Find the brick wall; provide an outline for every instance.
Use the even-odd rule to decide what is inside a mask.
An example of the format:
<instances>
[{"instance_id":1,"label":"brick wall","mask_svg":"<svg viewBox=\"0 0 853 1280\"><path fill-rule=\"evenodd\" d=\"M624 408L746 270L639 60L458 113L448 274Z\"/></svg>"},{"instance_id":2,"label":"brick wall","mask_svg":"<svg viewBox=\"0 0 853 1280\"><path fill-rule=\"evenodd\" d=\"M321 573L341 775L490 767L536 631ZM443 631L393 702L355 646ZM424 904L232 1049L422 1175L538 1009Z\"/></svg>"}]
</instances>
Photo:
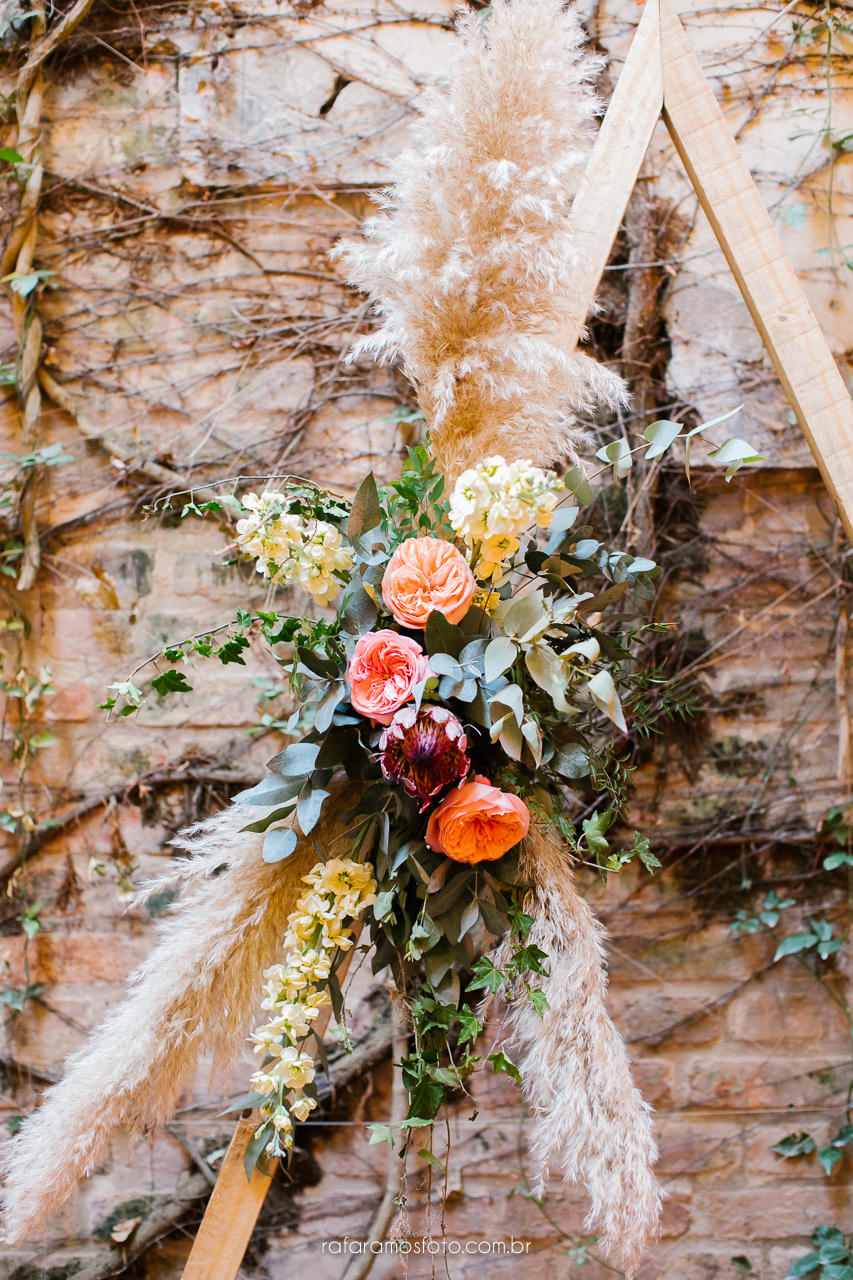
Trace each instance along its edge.
<instances>
[{"instance_id":1,"label":"brick wall","mask_svg":"<svg viewBox=\"0 0 853 1280\"><path fill-rule=\"evenodd\" d=\"M385 476L398 469L404 430L388 415L411 403L397 373L343 364L343 351L366 311L328 263L326 250L366 212L369 193L392 175L418 92L447 56L451 7L435 0L418 14L387 3L307 5L204 3L96 8L50 67L43 136L47 170L37 263L55 273L40 296L49 371L76 397L77 417L45 406L42 439L64 443L75 460L49 473L38 494L44 560L36 586L21 602L28 630L8 634L6 670L50 668L56 693L39 706L34 727L56 737L26 773L22 799L29 813L62 821L16 870L18 846L9 839L0 949L6 991L38 982L42 993L4 1021L0 1108L10 1126L121 994L125 978L151 945L158 910L126 910L126 890L163 866L168 836L256 777L279 738L247 734L275 704L257 701L277 669L258 651L247 666L194 672L195 693L147 703L140 715L107 724L98 708L106 689L164 643L223 622L246 596L263 603L250 571L223 565L215 523L178 520L155 507L159 495L229 475L292 471L351 485L369 465ZM706 416L745 403L736 428L769 457L764 467L731 482L700 466L691 492L677 469L659 474L638 498L639 541L667 566L659 614L679 622L658 656L700 680L702 715L638 749L634 824L648 831L667 868L659 878L582 879L611 933L612 1007L657 1120L667 1204L661 1240L642 1275L648 1279L732 1277L737 1256L768 1280L783 1276L816 1224L850 1221L850 1155L827 1178L812 1158L782 1161L769 1146L801 1128L822 1139L839 1126L850 1076L849 1023L832 998L844 991L792 959L773 964L777 933L733 934L728 927L739 908L752 913L771 889L797 897L788 933L807 911L844 925L843 899L834 879L823 875L815 831L825 811L849 794L844 553L830 504L709 229L663 136L656 138L630 219L602 285L603 312L591 335L601 356L619 362L642 287L652 291L654 319L633 330L638 412L625 426L689 411ZM848 245L849 163L833 169L835 224L828 219L828 166L809 129L825 105L820 43L797 41L788 13L767 30L771 10L698 11L687 23L838 358L853 345L836 242ZM217 1113L243 1081L223 1082L203 1069L173 1125L132 1148L123 1138L44 1237L0 1260L5 1278L99 1273L115 1222L146 1221L177 1193L189 1196L183 1217L135 1265L137 1275L176 1277L200 1212L199 1154L215 1166L230 1127ZM571 1189L538 1206L524 1192L524 1120L515 1087L483 1076L475 1103L453 1109L445 1226L455 1242L516 1238L528 1246L522 1255L449 1257L454 1277L575 1275L585 1204ZM363 1123L388 1116L388 1063L363 1071L338 1095L327 1121L303 1127L296 1185L275 1188L244 1268L246 1277L341 1276L344 1262L329 1242L365 1236L382 1189L388 1148L368 1146ZM637 15L629 0L584 5L593 40L612 55L612 82ZM440 1175L415 1158L408 1191L412 1225L438 1235ZM356 1027L366 1039L383 1016L383 991L360 973L349 996ZM42 929L25 951L18 914L40 901ZM5 448L19 450L12 392L3 404ZM2 361L15 360L10 319L0 310ZM850 103L837 93L833 128L849 130ZM372 1274L399 1277L401 1260L384 1257ZM8 765L5 801L18 804L16 765ZM408 1275L429 1276L431 1258L412 1257ZM16 53L8 49L3 92L10 90ZM592 1259L579 1275L609 1274Z\"/></svg>"}]
</instances>

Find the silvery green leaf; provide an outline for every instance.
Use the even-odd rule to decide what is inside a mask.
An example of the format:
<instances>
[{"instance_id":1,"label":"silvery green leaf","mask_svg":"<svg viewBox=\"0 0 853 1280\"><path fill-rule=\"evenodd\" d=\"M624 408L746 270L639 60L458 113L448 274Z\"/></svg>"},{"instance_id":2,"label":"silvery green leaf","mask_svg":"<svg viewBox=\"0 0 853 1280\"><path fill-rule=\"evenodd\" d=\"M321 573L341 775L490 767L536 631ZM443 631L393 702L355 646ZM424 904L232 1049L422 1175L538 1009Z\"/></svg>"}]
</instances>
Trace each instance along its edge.
<instances>
[{"instance_id":1,"label":"silvery green leaf","mask_svg":"<svg viewBox=\"0 0 853 1280\"><path fill-rule=\"evenodd\" d=\"M320 749L320 744L304 742L293 743L267 763L267 767L287 778L305 777L313 771Z\"/></svg>"},{"instance_id":2,"label":"silvery green leaf","mask_svg":"<svg viewBox=\"0 0 853 1280\"><path fill-rule=\"evenodd\" d=\"M501 636L491 640L485 652L484 665L484 676L486 683L491 683L511 667L515 660L518 652L516 644L506 636Z\"/></svg>"},{"instance_id":3,"label":"silvery green leaf","mask_svg":"<svg viewBox=\"0 0 853 1280\"><path fill-rule=\"evenodd\" d=\"M286 779L279 774L273 772L264 777L257 785L236 795L233 800L243 804L263 806L274 806L294 797L298 794L301 783Z\"/></svg>"},{"instance_id":4,"label":"silvery green leaf","mask_svg":"<svg viewBox=\"0 0 853 1280\"><path fill-rule=\"evenodd\" d=\"M313 829L319 819L324 801L330 793L321 788L311 788L306 795L300 798L297 804L297 817L302 833L307 836Z\"/></svg>"},{"instance_id":5,"label":"silvery green leaf","mask_svg":"<svg viewBox=\"0 0 853 1280\"><path fill-rule=\"evenodd\" d=\"M547 531L551 534L562 533L567 531L574 524L579 512L579 507L575 506L559 506L554 510L551 522L547 527Z\"/></svg>"},{"instance_id":6,"label":"silvery green leaf","mask_svg":"<svg viewBox=\"0 0 853 1280\"><path fill-rule=\"evenodd\" d=\"M459 662L448 653L438 652L430 655L429 660L429 668L435 675L444 676L450 676L458 680L462 678L463 672Z\"/></svg>"},{"instance_id":7,"label":"silvery green leaf","mask_svg":"<svg viewBox=\"0 0 853 1280\"><path fill-rule=\"evenodd\" d=\"M681 434L683 424L670 420L663 419L653 422L644 432L644 437L650 446L645 455L646 460L652 460L663 454Z\"/></svg>"},{"instance_id":8,"label":"silvery green leaf","mask_svg":"<svg viewBox=\"0 0 853 1280\"><path fill-rule=\"evenodd\" d=\"M594 661L599 657L600 651L600 644L593 636L583 641L578 642L568 647L562 655L565 659L571 656L577 656L579 660L586 661Z\"/></svg>"},{"instance_id":9,"label":"silvery green leaf","mask_svg":"<svg viewBox=\"0 0 853 1280\"><path fill-rule=\"evenodd\" d=\"M587 776L589 772L589 759L587 751L581 744L568 744L560 749L550 762L550 767L562 777L572 780Z\"/></svg>"},{"instance_id":10,"label":"silvery green leaf","mask_svg":"<svg viewBox=\"0 0 853 1280\"><path fill-rule=\"evenodd\" d=\"M388 919L392 916L394 907L395 894L393 890L387 890L378 894L373 905L373 912L376 919L382 921Z\"/></svg>"},{"instance_id":11,"label":"silvery green leaf","mask_svg":"<svg viewBox=\"0 0 853 1280\"><path fill-rule=\"evenodd\" d=\"M616 478L621 478L631 470L633 463L630 447L625 439L620 437L596 451L596 456L601 460L612 465Z\"/></svg>"},{"instance_id":12,"label":"silvery green leaf","mask_svg":"<svg viewBox=\"0 0 853 1280\"><path fill-rule=\"evenodd\" d=\"M344 605L341 621L344 630L358 636L371 629L378 617L378 609L376 604L366 591L363 583L360 579L356 578L344 598Z\"/></svg>"},{"instance_id":13,"label":"silvery green leaf","mask_svg":"<svg viewBox=\"0 0 853 1280\"><path fill-rule=\"evenodd\" d=\"M648 573L658 567L655 561L642 557L634 557L628 567L628 571L632 576L641 573Z\"/></svg>"},{"instance_id":14,"label":"silvery green leaf","mask_svg":"<svg viewBox=\"0 0 853 1280\"><path fill-rule=\"evenodd\" d=\"M474 900L467 905L463 911L460 923L457 941L461 941L470 930L475 926L479 919L480 913L478 901Z\"/></svg>"},{"instance_id":15,"label":"silvery green leaf","mask_svg":"<svg viewBox=\"0 0 853 1280\"><path fill-rule=\"evenodd\" d=\"M265 838L263 848L263 860L267 863L275 863L283 860L292 854L298 844L298 838L296 832L290 828L277 828L268 832Z\"/></svg>"},{"instance_id":16,"label":"silvery green leaf","mask_svg":"<svg viewBox=\"0 0 853 1280\"><path fill-rule=\"evenodd\" d=\"M525 720L521 727L522 734L532 754L537 767L538 768L542 760L542 736L538 726L533 720Z\"/></svg>"},{"instance_id":17,"label":"silvery green leaf","mask_svg":"<svg viewBox=\"0 0 853 1280\"><path fill-rule=\"evenodd\" d=\"M523 753L523 741L520 727L513 717L506 717L499 739L501 747L512 759L520 761Z\"/></svg>"},{"instance_id":18,"label":"silvery green leaf","mask_svg":"<svg viewBox=\"0 0 853 1280\"><path fill-rule=\"evenodd\" d=\"M588 686L589 691L597 707L623 732L627 732L627 726L624 717L619 696L612 677L609 671L603 669L590 679Z\"/></svg>"},{"instance_id":19,"label":"silvery green leaf","mask_svg":"<svg viewBox=\"0 0 853 1280\"><path fill-rule=\"evenodd\" d=\"M523 691L517 684L509 684L503 688L490 699L490 706L495 707L506 708L512 712L520 726L524 716Z\"/></svg>"},{"instance_id":20,"label":"silvery green leaf","mask_svg":"<svg viewBox=\"0 0 853 1280\"><path fill-rule=\"evenodd\" d=\"M475 678L470 678L461 682L454 695L458 700L467 703L472 702L477 695L479 686Z\"/></svg>"},{"instance_id":21,"label":"silvery green leaf","mask_svg":"<svg viewBox=\"0 0 853 1280\"><path fill-rule=\"evenodd\" d=\"M729 438L718 447L710 451L708 455L709 460L718 465L726 466L725 481L729 482L735 473L745 464L759 462L764 460L764 455L758 455L750 444L742 439L734 438Z\"/></svg>"},{"instance_id":22,"label":"silvery green leaf","mask_svg":"<svg viewBox=\"0 0 853 1280\"><path fill-rule=\"evenodd\" d=\"M571 491L581 505L588 505L594 501L594 494L581 467L574 467L565 475L564 480L567 489Z\"/></svg>"},{"instance_id":23,"label":"silvery green leaf","mask_svg":"<svg viewBox=\"0 0 853 1280\"><path fill-rule=\"evenodd\" d=\"M520 635L539 625L543 617L548 615L548 610L544 603L544 597L540 589L528 595L509 600L496 608L494 615L496 620L505 632L511 635Z\"/></svg>"},{"instance_id":24,"label":"silvery green leaf","mask_svg":"<svg viewBox=\"0 0 853 1280\"><path fill-rule=\"evenodd\" d=\"M700 424L688 432L685 438L689 439L729 419L743 409L743 403L733 409L708 421Z\"/></svg>"},{"instance_id":25,"label":"silvery green leaf","mask_svg":"<svg viewBox=\"0 0 853 1280\"><path fill-rule=\"evenodd\" d=\"M479 665L482 661L489 642L486 637L479 636L465 644L459 655L459 661L462 663L469 663L475 665Z\"/></svg>"},{"instance_id":26,"label":"silvery green leaf","mask_svg":"<svg viewBox=\"0 0 853 1280\"><path fill-rule=\"evenodd\" d=\"M492 742L496 742L499 738L502 731L508 719L513 718L511 711L492 721L490 728L490 738Z\"/></svg>"},{"instance_id":27,"label":"silvery green leaf","mask_svg":"<svg viewBox=\"0 0 853 1280\"><path fill-rule=\"evenodd\" d=\"M319 732L323 733L331 726L335 711L345 692L346 686L343 681L337 681L329 686L318 703L314 715L313 726Z\"/></svg>"},{"instance_id":28,"label":"silvery green leaf","mask_svg":"<svg viewBox=\"0 0 853 1280\"><path fill-rule=\"evenodd\" d=\"M564 697L566 681L560 657L546 646L536 646L525 653L525 664L529 673L536 684L550 696L557 710L564 714L569 712L570 708Z\"/></svg>"}]
</instances>

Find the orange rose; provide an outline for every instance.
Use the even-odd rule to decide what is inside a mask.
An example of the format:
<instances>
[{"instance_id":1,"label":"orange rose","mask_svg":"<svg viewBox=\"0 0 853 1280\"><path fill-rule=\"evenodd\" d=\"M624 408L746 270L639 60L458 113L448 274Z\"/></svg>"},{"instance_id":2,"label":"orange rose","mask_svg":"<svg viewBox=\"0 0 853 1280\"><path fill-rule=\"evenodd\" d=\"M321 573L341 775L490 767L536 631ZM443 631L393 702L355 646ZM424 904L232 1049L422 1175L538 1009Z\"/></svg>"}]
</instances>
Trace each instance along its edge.
<instances>
[{"instance_id":1,"label":"orange rose","mask_svg":"<svg viewBox=\"0 0 853 1280\"><path fill-rule=\"evenodd\" d=\"M385 725L389 724L395 712L411 698L414 686L426 676L428 669L427 660L420 645L415 641L390 629L366 633L359 638L348 667L347 676L350 687L350 700L354 709L374 721Z\"/></svg>"},{"instance_id":2,"label":"orange rose","mask_svg":"<svg viewBox=\"0 0 853 1280\"><path fill-rule=\"evenodd\" d=\"M453 624L458 623L467 612L476 589L474 575L461 553L450 542L432 537L409 538L397 548L387 566L382 583L382 595L399 625L423 630L432 611L439 611Z\"/></svg>"},{"instance_id":3,"label":"orange rose","mask_svg":"<svg viewBox=\"0 0 853 1280\"><path fill-rule=\"evenodd\" d=\"M431 815L427 826L426 843L432 849L460 862L473 863L485 860L496 860L521 840L529 831L530 817L527 807L519 797L494 787L483 776L476 776L474 780L464 783L450 793Z\"/></svg>"}]
</instances>

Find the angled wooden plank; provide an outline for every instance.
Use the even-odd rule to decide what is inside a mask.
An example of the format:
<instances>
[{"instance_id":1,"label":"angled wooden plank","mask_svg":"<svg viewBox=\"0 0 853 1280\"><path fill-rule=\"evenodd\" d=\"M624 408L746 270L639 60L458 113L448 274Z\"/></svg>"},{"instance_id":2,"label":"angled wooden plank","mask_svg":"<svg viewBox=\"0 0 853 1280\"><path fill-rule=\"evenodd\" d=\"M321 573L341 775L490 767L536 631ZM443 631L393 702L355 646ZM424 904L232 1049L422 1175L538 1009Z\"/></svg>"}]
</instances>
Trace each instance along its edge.
<instances>
[{"instance_id":1,"label":"angled wooden plank","mask_svg":"<svg viewBox=\"0 0 853 1280\"><path fill-rule=\"evenodd\" d=\"M582 315L576 305L568 305L559 343L572 350L583 327L587 312L596 292L661 111L663 99L663 79L660 56L659 10L655 0L648 0L599 131L571 210L571 225L579 250L576 297L582 300Z\"/></svg>"},{"instance_id":2,"label":"angled wooden plank","mask_svg":"<svg viewBox=\"0 0 853 1280\"><path fill-rule=\"evenodd\" d=\"M240 1119L231 1140L182 1275L182 1280L234 1280L239 1270L260 1211L273 1178L255 1168L251 1179L247 1179L244 1166L244 1156L249 1143L261 1120L259 1111L253 1111ZM341 986L354 954L361 925L356 924L354 946L344 954L336 973ZM331 1018L331 1005L325 1005L314 1022L315 1033L321 1039ZM277 1162L269 1162L270 1174L274 1174Z\"/></svg>"},{"instance_id":3,"label":"angled wooden plank","mask_svg":"<svg viewBox=\"0 0 853 1280\"><path fill-rule=\"evenodd\" d=\"M849 540L853 541L853 403L823 335L750 174L740 154L709 83L670 0L659 0L664 84L663 113L670 135L712 226L834 502Z\"/></svg>"},{"instance_id":4,"label":"angled wooden plank","mask_svg":"<svg viewBox=\"0 0 853 1280\"><path fill-rule=\"evenodd\" d=\"M246 1177L243 1158L249 1143L260 1122L259 1112L254 1111L240 1119L233 1135L183 1273L183 1280L233 1280L239 1269L259 1213L273 1179L256 1168L250 1180Z\"/></svg>"}]
</instances>

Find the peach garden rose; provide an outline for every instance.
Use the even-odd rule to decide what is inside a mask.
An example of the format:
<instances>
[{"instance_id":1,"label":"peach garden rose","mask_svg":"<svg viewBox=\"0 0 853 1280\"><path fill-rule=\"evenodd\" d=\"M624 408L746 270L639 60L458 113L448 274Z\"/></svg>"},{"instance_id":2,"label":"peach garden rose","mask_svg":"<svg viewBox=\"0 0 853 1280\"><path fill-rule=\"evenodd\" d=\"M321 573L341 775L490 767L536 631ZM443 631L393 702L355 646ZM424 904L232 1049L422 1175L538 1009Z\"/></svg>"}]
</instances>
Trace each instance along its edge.
<instances>
[{"instance_id":1,"label":"peach garden rose","mask_svg":"<svg viewBox=\"0 0 853 1280\"><path fill-rule=\"evenodd\" d=\"M464 783L450 793L431 815L427 826L426 841L428 847L460 862L473 863L498 859L521 840L529 831L530 817L527 807L519 797L491 785L485 777L478 775L472 781Z\"/></svg>"},{"instance_id":2,"label":"peach garden rose","mask_svg":"<svg viewBox=\"0 0 853 1280\"><path fill-rule=\"evenodd\" d=\"M356 645L347 670L347 678L350 688L350 700L355 711L378 723L389 724L395 712L411 698L415 686L426 676L428 669L427 659L419 643L388 629L362 634Z\"/></svg>"},{"instance_id":3,"label":"peach garden rose","mask_svg":"<svg viewBox=\"0 0 853 1280\"><path fill-rule=\"evenodd\" d=\"M406 539L393 553L382 580L382 596L398 625L423 630L432 611L441 612L452 624L458 623L467 612L476 589L476 581L468 563L458 549L445 540L428 537Z\"/></svg>"}]
</instances>

